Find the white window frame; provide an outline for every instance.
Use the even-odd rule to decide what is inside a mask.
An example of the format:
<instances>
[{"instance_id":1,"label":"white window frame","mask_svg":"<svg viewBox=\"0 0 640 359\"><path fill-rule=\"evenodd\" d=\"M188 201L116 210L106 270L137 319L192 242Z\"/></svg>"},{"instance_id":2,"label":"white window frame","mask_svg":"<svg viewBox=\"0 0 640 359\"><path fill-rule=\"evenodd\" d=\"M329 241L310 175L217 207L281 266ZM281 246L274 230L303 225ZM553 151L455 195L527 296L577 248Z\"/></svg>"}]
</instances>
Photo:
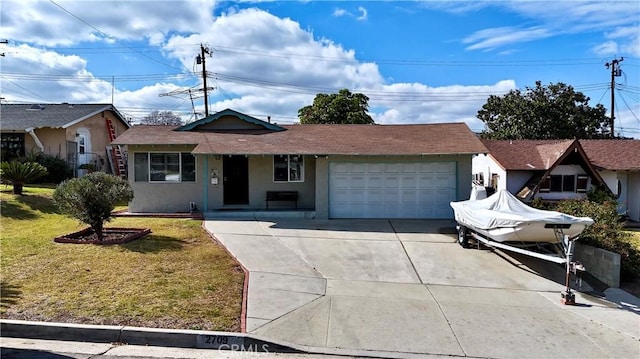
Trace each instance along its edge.
<instances>
[{"instance_id":1,"label":"white window frame","mask_svg":"<svg viewBox=\"0 0 640 359\"><path fill-rule=\"evenodd\" d=\"M273 165L272 179L274 183L300 183L304 182L305 172L305 161L303 155L274 155L272 163ZM281 158L286 157L287 169L287 180L276 180L276 158ZM299 163L301 163L299 178L298 180L292 180L291 177L292 170L291 165L291 160L293 157L297 157L300 159Z\"/></svg>"},{"instance_id":2,"label":"white window frame","mask_svg":"<svg viewBox=\"0 0 640 359\"><path fill-rule=\"evenodd\" d=\"M135 172L136 166L135 159L137 154L146 154L147 161L146 165L146 182L149 183L196 183L198 176L197 161L194 155L194 167L195 173L193 181L183 181L183 160L182 162L183 153L187 154L190 152L166 151L140 151L138 152L134 152L133 158L134 160L134 182L145 182L145 181L135 181ZM178 166L179 170L178 180L151 180L151 154L178 154Z\"/></svg>"}]
</instances>

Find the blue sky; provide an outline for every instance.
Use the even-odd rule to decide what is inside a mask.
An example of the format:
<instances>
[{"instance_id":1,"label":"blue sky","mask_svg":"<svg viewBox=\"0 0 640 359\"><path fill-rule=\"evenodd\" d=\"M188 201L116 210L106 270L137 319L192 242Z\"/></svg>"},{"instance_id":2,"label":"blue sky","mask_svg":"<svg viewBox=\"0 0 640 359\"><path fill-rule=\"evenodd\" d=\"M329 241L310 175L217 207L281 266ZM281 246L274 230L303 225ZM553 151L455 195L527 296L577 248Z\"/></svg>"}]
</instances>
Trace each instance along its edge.
<instances>
[{"instance_id":1,"label":"blue sky","mask_svg":"<svg viewBox=\"0 0 640 359\"><path fill-rule=\"evenodd\" d=\"M616 79L616 130L621 135L640 138L640 4L636 1L402 1L213 1L209 0L163 1L23 1L3 0L0 4L0 40L8 40L8 44L0 44L0 84L3 103L80 103L111 102L135 122L153 110L171 110L189 121L195 118L189 95L159 96L168 92L202 88L201 67L194 62L201 43L209 48L212 56L207 58L208 85L217 88L209 94L209 112L230 108L261 118L269 116L278 123L295 123L298 108L311 104L316 93L331 93L346 88L369 95L371 115L377 123L465 122L474 130L482 130L483 124L474 117L489 95L532 86L539 80L546 84L563 81L590 96L592 105L600 102L610 109L609 73L604 64L622 56L622 76ZM194 92L195 112L202 116L204 108L201 92Z\"/></svg>"}]
</instances>

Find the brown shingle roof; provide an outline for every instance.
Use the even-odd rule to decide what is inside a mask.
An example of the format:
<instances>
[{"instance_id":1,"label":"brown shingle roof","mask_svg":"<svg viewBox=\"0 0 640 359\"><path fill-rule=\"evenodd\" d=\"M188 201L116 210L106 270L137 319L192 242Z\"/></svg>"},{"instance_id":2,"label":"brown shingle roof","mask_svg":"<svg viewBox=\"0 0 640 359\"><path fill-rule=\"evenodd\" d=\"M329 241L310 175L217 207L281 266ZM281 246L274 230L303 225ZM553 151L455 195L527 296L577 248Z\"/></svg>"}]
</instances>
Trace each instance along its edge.
<instances>
[{"instance_id":1,"label":"brown shingle roof","mask_svg":"<svg viewBox=\"0 0 640 359\"><path fill-rule=\"evenodd\" d=\"M628 140L604 139L602 140L580 140L582 147L593 165L599 168L611 170L640 170L640 140Z\"/></svg>"},{"instance_id":2,"label":"brown shingle roof","mask_svg":"<svg viewBox=\"0 0 640 359\"><path fill-rule=\"evenodd\" d=\"M560 156L570 147L574 140L482 140L483 144L487 147L491 156L503 166L505 170L546 170L553 166Z\"/></svg>"},{"instance_id":3,"label":"brown shingle roof","mask_svg":"<svg viewBox=\"0 0 640 359\"><path fill-rule=\"evenodd\" d=\"M209 154L279 154L283 153L310 154L381 155L461 154L487 153L487 149L464 123L447 123L443 124L398 125L284 125L285 131L257 134L184 131L173 131L173 127L157 126L134 126L117 138L113 144L131 145L172 144L192 144L197 145L192 153Z\"/></svg>"}]
</instances>

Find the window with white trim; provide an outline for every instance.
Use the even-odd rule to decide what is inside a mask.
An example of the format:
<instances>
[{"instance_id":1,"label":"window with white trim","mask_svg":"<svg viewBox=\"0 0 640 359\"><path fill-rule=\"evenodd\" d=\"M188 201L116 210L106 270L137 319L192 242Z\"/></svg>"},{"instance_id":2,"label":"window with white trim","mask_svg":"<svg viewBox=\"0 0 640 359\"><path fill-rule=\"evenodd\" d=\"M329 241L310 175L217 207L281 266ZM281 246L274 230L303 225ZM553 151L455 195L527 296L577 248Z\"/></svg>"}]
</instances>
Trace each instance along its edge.
<instances>
[{"instance_id":1,"label":"window with white trim","mask_svg":"<svg viewBox=\"0 0 640 359\"><path fill-rule=\"evenodd\" d=\"M273 178L274 182L304 182L304 157L301 155L274 155L274 167Z\"/></svg>"},{"instance_id":2,"label":"window with white trim","mask_svg":"<svg viewBox=\"0 0 640 359\"><path fill-rule=\"evenodd\" d=\"M195 182L196 176L195 156L191 153L169 152L136 152L134 155L134 181L139 182L170 182L174 183L187 182Z\"/></svg>"},{"instance_id":3,"label":"window with white trim","mask_svg":"<svg viewBox=\"0 0 640 359\"><path fill-rule=\"evenodd\" d=\"M577 176L576 187L576 192L584 193L587 192L588 181L589 177L586 175L579 175Z\"/></svg>"},{"instance_id":4,"label":"window with white trim","mask_svg":"<svg viewBox=\"0 0 640 359\"><path fill-rule=\"evenodd\" d=\"M82 134L81 133L78 137L77 146L79 155L80 154L85 154L86 152L86 135Z\"/></svg>"}]
</instances>

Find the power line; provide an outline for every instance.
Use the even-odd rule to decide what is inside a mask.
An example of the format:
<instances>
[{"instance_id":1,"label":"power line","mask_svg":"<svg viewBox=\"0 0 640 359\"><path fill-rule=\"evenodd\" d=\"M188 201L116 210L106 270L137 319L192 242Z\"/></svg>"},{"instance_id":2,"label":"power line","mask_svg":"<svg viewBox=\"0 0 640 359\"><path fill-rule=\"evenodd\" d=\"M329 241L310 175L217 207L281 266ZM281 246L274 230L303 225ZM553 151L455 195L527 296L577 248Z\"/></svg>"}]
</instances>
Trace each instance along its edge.
<instances>
[{"instance_id":1,"label":"power line","mask_svg":"<svg viewBox=\"0 0 640 359\"><path fill-rule=\"evenodd\" d=\"M53 0L50 0L50 2L63 11L74 18L93 29L104 36L117 42L134 52L135 52L144 57L157 63L170 68L181 70L181 69L165 63L149 56L133 48L120 40L116 37L104 32L88 22L76 15L57 3Z\"/></svg>"}]
</instances>

